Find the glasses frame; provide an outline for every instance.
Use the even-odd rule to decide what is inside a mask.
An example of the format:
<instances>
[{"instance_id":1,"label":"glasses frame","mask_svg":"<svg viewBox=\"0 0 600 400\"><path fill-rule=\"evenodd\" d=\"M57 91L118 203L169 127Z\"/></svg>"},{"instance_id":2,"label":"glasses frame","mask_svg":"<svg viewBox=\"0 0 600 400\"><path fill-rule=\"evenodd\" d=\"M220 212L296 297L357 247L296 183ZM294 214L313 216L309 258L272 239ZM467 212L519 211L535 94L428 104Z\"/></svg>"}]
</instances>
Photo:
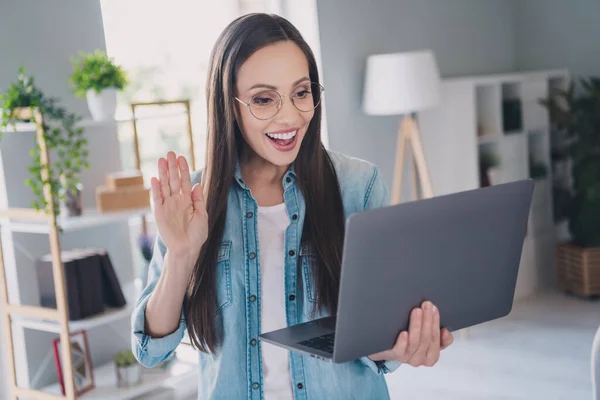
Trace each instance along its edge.
<instances>
[{"instance_id":1,"label":"glasses frame","mask_svg":"<svg viewBox=\"0 0 600 400\"><path fill-rule=\"evenodd\" d=\"M321 92L319 100L313 109L308 111L300 110L295 104L292 98L290 98L294 95L286 95L288 94L283 95L276 90L270 89L267 90L272 91L278 94L280 98L280 101L277 110L273 116L266 118L260 118L255 115L250 107L250 105L255 96L259 95L257 94L252 96L248 102L245 102L234 95L234 99L246 106L253 117L259 120L268 120L274 118L278 114L282 107L283 103L284 97L288 97L293 105L298 111L303 112L310 112L315 110L321 103L325 89L320 83L314 82L310 82L311 85L315 84L319 86Z\"/></svg>"}]
</instances>

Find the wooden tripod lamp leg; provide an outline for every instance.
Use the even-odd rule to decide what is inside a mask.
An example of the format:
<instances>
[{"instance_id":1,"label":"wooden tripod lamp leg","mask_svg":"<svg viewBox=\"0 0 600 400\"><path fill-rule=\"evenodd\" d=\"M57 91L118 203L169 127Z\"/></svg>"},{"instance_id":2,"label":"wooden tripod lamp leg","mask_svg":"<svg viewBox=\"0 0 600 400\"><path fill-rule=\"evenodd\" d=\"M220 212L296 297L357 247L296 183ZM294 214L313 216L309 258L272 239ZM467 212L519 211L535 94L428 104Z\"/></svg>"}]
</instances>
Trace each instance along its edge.
<instances>
[{"instance_id":1,"label":"wooden tripod lamp leg","mask_svg":"<svg viewBox=\"0 0 600 400\"><path fill-rule=\"evenodd\" d=\"M391 196L391 205L395 205L400 203L401 197L401 191L403 175L404 159L406 148L406 137L404 127L404 121L401 121L399 125L397 137L397 143L395 159L395 165L393 179L393 184Z\"/></svg>"},{"instance_id":2,"label":"wooden tripod lamp leg","mask_svg":"<svg viewBox=\"0 0 600 400\"><path fill-rule=\"evenodd\" d=\"M433 197L433 189L431 180L426 162L422 143L416 121L411 117L406 120L406 125L411 143L411 148L415 162L420 184L422 190L423 198L429 198Z\"/></svg>"}]
</instances>

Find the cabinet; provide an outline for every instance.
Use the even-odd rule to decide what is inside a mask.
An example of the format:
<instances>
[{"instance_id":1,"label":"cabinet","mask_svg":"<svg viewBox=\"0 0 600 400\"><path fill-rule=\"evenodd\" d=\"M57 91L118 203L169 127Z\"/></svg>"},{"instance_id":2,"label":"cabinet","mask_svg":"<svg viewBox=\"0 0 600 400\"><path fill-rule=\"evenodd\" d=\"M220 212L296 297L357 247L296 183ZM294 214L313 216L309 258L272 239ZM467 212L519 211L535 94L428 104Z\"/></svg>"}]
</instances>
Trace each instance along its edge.
<instances>
[{"instance_id":1,"label":"cabinet","mask_svg":"<svg viewBox=\"0 0 600 400\"><path fill-rule=\"evenodd\" d=\"M555 274L555 243L561 227L554 224L553 215L553 184L565 178L552 172L552 146L556 139L552 130L548 111L538 102L547 97L552 89L565 89L569 83L568 71L559 69L489 75L456 77L443 79L441 101L436 108L420 113L419 118L427 162L429 166L435 193L441 195L481 187L487 177L495 184L530 178L535 179L536 184L518 278L515 299L527 297L540 288L551 283ZM499 162L486 175L479 165L491 155Z\"/></svg>"}]
</instances>

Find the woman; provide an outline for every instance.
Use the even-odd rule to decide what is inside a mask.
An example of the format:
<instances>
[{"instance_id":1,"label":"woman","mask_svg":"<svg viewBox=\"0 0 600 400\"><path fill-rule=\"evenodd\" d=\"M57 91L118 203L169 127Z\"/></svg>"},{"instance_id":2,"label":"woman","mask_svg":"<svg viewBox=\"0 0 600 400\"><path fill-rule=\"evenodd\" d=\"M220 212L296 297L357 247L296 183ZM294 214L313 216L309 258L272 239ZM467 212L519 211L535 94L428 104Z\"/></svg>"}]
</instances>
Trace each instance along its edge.
<instances>
[{"instance_id":1,"label":"woman","mask_svg":"<svg viewBox=\"0 0 600 400\"><path fill-rule=\"evenodd\" d=\"M378 169L370 163L324 150L320 135L322 89L313 54L297 30L282 17L254 13L233 21L220 36L212 53L206 93L208 113L206 169L190 174L185 158L170 152L158 161L159 176L151 181L155 217L159 234L150 268L149 279L133 315L133 349L139 362L150 368L165 360L179 344L186 329L200 356L199 399L380 399L389 397L384 376L404 362L414 366L436 364L441 349L453 342L450 332L439 328L439 314L429 302L413 311L409 331L401 333L394 349L344 364L327 363L258 341L258 334L336 313L345 217L353 212L387 205L387 190Z\"/></svg>"}]
</instances>

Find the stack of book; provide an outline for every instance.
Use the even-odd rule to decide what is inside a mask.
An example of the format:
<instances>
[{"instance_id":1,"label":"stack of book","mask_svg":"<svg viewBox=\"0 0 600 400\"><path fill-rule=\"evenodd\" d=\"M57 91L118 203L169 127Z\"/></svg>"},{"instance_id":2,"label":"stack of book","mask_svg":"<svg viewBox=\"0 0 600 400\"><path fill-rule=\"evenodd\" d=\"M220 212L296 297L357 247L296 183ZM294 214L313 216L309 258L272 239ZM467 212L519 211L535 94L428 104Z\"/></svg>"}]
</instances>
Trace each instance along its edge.
<instances>
[{"instance_id":1,"label":"stack of book","mask_svg":"<svg viewBox=\"0 0 600 400\"><path fill-rule=\"evenodd\" d=\"M90 317L104 312L107 307L119 308L126 305L126 300L109 256L105 249L93 249L75 249L61 252L61 257L64 267L69 315L69 319L74 321ZM40 258L37 262L37 272L41 306L56 308L56 300L52 266L52 255L48 254Z\"/></svg>"}]
</instances>

